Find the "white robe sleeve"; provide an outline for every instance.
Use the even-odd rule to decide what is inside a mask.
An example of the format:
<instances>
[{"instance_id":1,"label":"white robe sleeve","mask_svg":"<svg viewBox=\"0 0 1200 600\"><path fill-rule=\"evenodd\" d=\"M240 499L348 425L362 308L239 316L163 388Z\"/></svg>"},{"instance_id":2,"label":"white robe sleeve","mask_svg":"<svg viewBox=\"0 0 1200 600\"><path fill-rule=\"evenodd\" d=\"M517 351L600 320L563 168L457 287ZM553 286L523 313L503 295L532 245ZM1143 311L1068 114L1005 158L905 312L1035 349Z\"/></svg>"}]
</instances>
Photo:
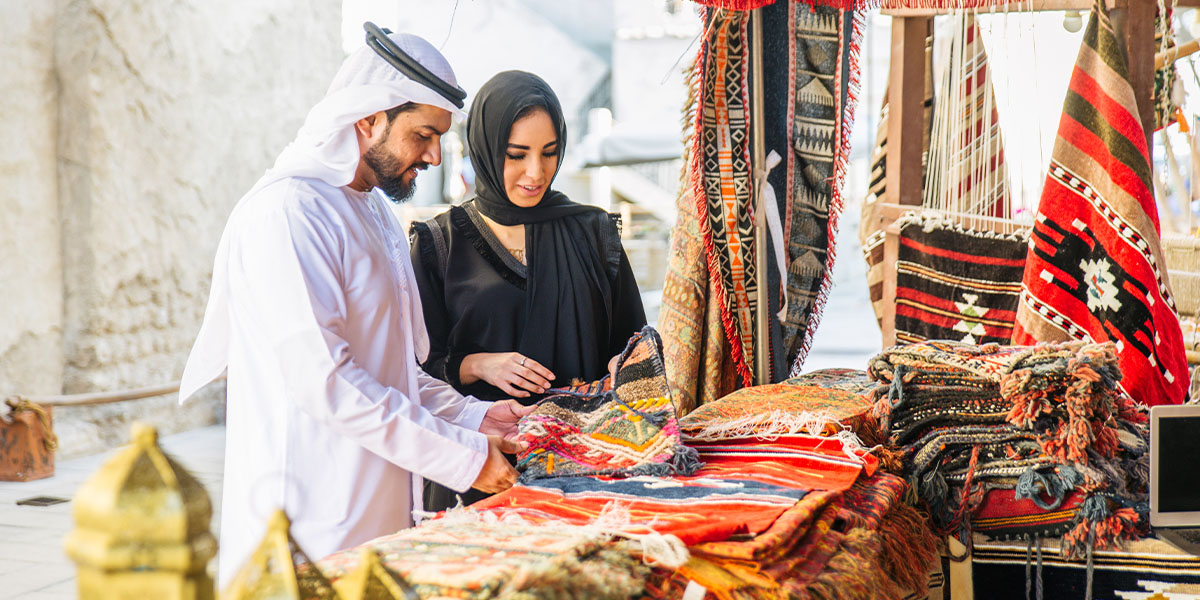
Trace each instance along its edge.
<instances>
[{"instance_id":1,"label":"white robe sleeve","mask_svg":"<svg viewBox=\"0 0 1200 600\"><path fill-rule=\"evenodd\" d=\"M427 407L395 388L384 385L357 364L349 344L340 333L348 314L343 278L342 251L347 239L344 230L338 235L340 223L327 223L316 198L306 198L291 185L286 197L258 204L245 221L242 234L232 241L229 266L231 286L239 286L246 313L242 320L277 357L278 372L257 375L281 377L288 396L307 415L402 468L462 492L469 488L483 467L488 452L487 437L475 430L482 415L472 401L440 391ZM352 282L356 285L386 285L384 293L394 293L390 282ZM414 360L411 368L420 369Z\"/></svg>"},{"instance_id":2,"label":"white robe sleeve","mask_svg":"<svg viewBox=\"0 0 1200 600\"><path fill-rule=\"evenodd\" d=\"M478 430L491 403L480 401L471 396L463 396L449 384L430 375L418 367L417 375L422 403L433 415L472 430Z\"/></svg>"}]
</instances>

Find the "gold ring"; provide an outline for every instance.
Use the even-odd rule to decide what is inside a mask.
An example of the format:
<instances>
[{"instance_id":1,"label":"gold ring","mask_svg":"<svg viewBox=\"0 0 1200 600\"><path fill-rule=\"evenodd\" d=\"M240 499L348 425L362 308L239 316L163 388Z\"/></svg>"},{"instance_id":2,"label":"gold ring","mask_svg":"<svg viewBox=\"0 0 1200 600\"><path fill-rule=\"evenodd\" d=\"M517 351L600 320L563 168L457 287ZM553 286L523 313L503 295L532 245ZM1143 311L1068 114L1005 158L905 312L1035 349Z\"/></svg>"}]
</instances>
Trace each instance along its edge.
<instances>
[{"instance_id":1,"label":"gold ring","mask_svg":"<svg viewBox=\"0 0 1200 600\"><path fill-rule=\"evenodd\" d=\"M527 359L527 357L522 357L522 358L519 364L524 367Z\"/></svg>"}]
</instances>

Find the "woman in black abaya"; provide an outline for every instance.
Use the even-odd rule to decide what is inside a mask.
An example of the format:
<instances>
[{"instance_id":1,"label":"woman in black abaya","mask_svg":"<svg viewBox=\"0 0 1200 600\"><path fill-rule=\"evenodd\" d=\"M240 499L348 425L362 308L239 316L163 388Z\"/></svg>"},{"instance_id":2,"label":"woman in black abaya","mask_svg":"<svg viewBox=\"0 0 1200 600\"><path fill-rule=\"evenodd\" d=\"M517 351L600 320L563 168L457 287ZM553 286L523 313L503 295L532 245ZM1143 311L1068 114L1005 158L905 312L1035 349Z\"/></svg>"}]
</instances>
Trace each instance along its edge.
<instances>
[{"instance_id":1,"label":"woman in black abaya","mask_svg":"<svg viewBox=\"0 0 1200 600\"><path fill-rule=\"evenodd\" d=\"M471 106L467 126L469 154L476 173L476 197L426 222L413 223L412 257L432 349L423 369L465 393L487 401L512 397L531 404L552 387L563 387L574 380L593 381L605 375L629 338L646 323L640 295L613 218L601 208L576 203L550 188L565 153L566 126L557 96L541 78L527 72L509 71L496 75L480 88ZM441 485L426 482L425 510L441 510L455 505L458 495ZM484 494L474 490L462 495L465 505L482 498Z\"/></svg>"}]
</instances>

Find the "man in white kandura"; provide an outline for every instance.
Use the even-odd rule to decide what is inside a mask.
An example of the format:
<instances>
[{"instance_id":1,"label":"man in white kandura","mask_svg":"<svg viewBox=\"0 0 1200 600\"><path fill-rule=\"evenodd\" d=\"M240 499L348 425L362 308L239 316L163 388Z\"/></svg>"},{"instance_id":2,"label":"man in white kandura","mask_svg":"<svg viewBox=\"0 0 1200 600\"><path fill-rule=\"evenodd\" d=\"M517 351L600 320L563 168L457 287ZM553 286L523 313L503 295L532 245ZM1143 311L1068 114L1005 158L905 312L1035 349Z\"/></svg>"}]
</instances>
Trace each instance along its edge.
<instances>
[{"instance_id":1,"label":"man in white kandura","mask_svg":"<svg viewBox=\"0 0 1200 600\"><path fill-rule=\"evenodd\" d=\"M225 587L265 533L266 518L278 506L288 511L297 543L314 559L412 525L414 478L425 477L456 490L503 491L516 481L516 473L501 453L519 449L504 437L515 433L516 421L530 410L510 400L492 404L466 397L419 369L429 347L406 238L376 187L398 202L410 196L418 171L440 162L440 141L465 98L446 59L425 40L409 34L390 34L367 23L368 45L346 58L325 96L310 112L296 138L232 212L218 248L206 316L182 377L181 402L226 371L227 381L226 455L220 536L220 587Z\"/></svg>"}]
</instances>

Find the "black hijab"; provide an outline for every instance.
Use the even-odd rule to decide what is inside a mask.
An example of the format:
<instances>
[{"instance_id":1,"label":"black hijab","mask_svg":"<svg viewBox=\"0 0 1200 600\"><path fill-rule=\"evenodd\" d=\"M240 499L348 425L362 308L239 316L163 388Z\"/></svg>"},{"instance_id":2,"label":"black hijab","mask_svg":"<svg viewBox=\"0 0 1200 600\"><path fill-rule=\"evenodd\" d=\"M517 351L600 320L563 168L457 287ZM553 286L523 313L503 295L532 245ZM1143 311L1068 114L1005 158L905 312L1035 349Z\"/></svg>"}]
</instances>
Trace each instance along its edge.
<instances>
[{"instance_id":1,"label":"black hijab","mask_svg":"<svg viewBox=\"0 0 1200 600\"><path fill-rule=\"evenodd\" d=\"M473 100L467 123L470 160L476 174L476 205L483 214L503 225L527 224L541 222L595 209L572 202L564 194L548 188L537 206L525 208L513 204L507 196L503 178L507 147L512 127L518 116L531 107L540 107L548 113L557 133L557 167L561 168L567 141L566 124L558 98L545 81L531 73L513 70L499 73L482 86Z\"/></svg>"},{"instance_id":2,"label":"black hijab","mask_svg":"<svg viewBox=\"0 0 1200 600\"><path fill-rule=\"evenodd\" d=\"M472 102L467 124L469 153L476 173L476 206L481 213L503 225L525 224L526 228L527 287L525 328L515 350L545 365L557 375L556 385L568 384L571 378L593 380L603 376L612 351L614 292L621 250L615 226L603 209L571 202L564 194L548 189L538 205L526 208L515 205L507 197L503 177L508 142L514 120L532 105L546 110L556 128L559 167L562 162L566 144L566 127L560 103L551 88L538 76L522 71L508 71L498 74L482 86ZM622 342L631 332L619 332Z\"/></svg>"}]
</instances>

